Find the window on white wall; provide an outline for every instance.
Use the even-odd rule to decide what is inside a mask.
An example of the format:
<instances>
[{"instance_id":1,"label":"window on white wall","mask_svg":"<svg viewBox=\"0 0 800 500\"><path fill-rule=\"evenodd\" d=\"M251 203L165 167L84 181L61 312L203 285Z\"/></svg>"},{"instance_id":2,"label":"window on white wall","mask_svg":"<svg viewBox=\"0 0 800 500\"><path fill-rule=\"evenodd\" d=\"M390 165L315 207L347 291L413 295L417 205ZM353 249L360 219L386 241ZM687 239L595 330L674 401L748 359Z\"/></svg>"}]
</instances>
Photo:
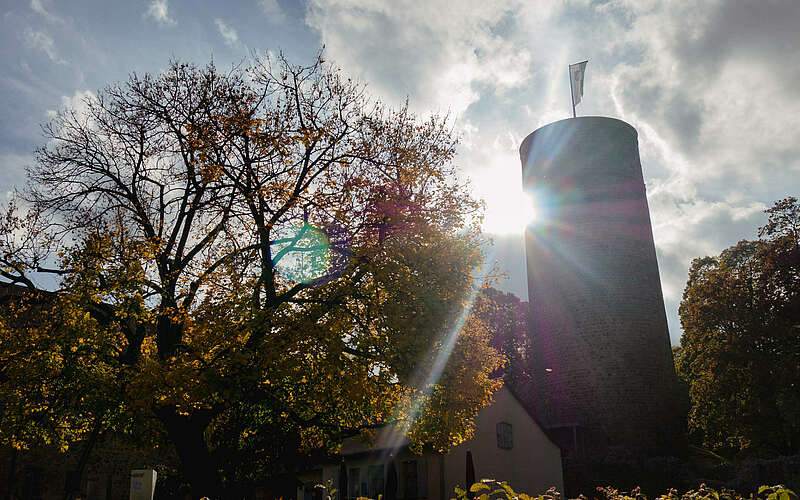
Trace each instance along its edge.
<instances>
[{"instance_id":1,"label":"window on white wall","mask_svg":"<svg viewBox=\"0 0 800 500\"><path fill-rule=\"evenodd\" d=\"M497 438L497 444L498 448L503 449L513 449L513 435L512 424L505 422L500 422L496 424Z\"/></svg>"}]
</instances>

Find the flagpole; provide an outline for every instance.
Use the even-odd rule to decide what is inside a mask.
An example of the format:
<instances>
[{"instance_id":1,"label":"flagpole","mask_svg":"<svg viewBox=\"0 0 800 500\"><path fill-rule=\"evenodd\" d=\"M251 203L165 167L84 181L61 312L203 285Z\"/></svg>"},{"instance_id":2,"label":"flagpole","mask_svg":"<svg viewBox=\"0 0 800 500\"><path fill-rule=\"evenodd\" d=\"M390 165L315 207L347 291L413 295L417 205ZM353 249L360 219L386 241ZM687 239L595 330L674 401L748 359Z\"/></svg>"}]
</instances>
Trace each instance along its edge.
<instances>
[{"instance_id":1,"label":"flagpole","mask_svg":"<svg viewBox=\"0 0 800 500\"><path fill-rule=\"evenodd\" d=\"M573 87L572 80L572 76L570 67L568 64L568 70L569 84L571 96L573 113L573 118L576 118L575 106L574 97Z\"/></svg>"}]
</instances>

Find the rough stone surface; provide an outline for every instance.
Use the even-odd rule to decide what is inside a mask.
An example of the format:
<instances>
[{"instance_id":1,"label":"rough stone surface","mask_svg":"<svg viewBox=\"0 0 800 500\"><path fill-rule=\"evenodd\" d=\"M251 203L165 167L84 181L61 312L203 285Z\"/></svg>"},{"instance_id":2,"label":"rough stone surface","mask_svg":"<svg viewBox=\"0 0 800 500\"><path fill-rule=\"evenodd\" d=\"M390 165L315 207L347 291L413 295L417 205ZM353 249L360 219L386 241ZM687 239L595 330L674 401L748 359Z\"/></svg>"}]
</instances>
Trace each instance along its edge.
<instances>
[{"instance_id":1,"label":"rough stone surface","mask_svg":"<svg viewBox=\"0 0 800 500\"><path fill-rule=\"evenodd\" d=\"M536 130L523 141L520 151L525 189L533 195L541 218L526 229L526 251L535 379L531 396L539 420L548 428L579 428L579 454L594 455L635 453L654 454L668 453L680 433L677 387L644 182L639 155L636 129L621 121L602 117L583 117L558 121Z\"/></svg>"}]
</instances>

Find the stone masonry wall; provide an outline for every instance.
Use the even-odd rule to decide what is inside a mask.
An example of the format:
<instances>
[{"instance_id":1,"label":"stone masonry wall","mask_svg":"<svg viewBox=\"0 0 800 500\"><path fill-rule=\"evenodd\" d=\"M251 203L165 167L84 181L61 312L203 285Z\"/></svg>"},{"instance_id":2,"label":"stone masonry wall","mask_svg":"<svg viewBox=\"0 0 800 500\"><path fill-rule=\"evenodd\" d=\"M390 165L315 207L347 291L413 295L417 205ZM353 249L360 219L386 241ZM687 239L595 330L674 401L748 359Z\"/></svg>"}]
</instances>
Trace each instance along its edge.
<instances>
[{"instance_id":1,"label":"stone masonry wall","mask_svg":"<svg viewBox=\"0 0 800 500\"><path fill-rule=\"evenodd\" d=\"M585 430L587 453L604 454L614 449L652 453L666 452L680 428L675 376L653 238L639 155L636 130L622 121L600 117L584 117L559 121L541 128L527 137L520 148L525 188L535 197L542 218L525 230L533 355L536 367L533 405L545 426L577 426Z\"/></svg>"}]
</instances>

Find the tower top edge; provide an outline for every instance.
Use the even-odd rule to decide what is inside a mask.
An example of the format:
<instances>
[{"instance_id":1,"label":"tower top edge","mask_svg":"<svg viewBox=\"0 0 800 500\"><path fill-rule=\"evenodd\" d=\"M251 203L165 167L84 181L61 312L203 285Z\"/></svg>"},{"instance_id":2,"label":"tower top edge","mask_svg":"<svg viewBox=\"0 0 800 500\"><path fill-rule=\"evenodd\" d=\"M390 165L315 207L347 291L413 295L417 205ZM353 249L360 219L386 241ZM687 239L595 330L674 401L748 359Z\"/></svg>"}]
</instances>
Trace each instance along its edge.
<instances>
[{"instance_id":1,"label":"tower top edge","mask_svg":"<svg viewBox=\"0 0 800 500\"><path fill-rule=\"evenodd\" d=\"M549 123L538 128L524 138L520 146L519 151L522 159L525 155L523 154L530 148L531 144L536 136L552 133L561 132L583 128L593 128L602 129L615 128L628 131L634 138L638 138L638 132L632 125L620 119L602 116L580 116L582 117L568 118Z\"/></svg>"}]
</instances>

